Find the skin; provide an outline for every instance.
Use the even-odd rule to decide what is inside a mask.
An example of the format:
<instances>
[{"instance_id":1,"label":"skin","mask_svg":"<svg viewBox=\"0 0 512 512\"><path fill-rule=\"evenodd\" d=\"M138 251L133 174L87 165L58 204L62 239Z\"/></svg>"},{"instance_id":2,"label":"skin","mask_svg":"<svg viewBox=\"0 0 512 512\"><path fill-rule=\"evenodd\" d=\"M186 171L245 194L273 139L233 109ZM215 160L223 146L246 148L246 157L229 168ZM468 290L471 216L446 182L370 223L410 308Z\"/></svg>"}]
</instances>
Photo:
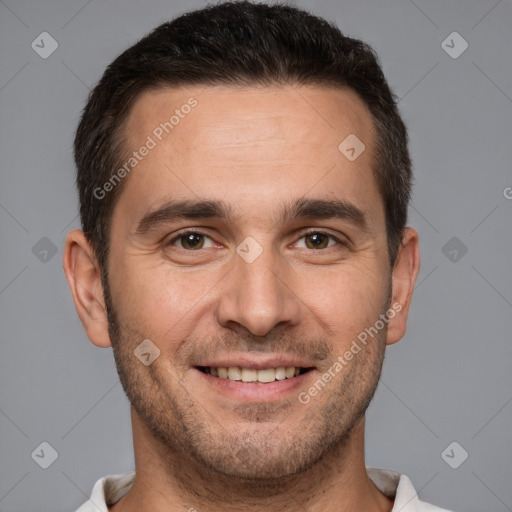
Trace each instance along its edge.
<instances>
[{"instance_id":1,"label":"skin","mask_svg":"<svg viewBox=\"0 0 512 512\"><path fill-rule=\"evenodd\" d=\"M78 314L92 343L100 347L112 346L120 377L131 404L136 476L132 490L109 510L117 512L197 510L390 511L394 502L380 493L367 476L364 461L364 412L376 389L386 347L404 336L412 293L420 265L418 233L406 227L399 254L391 274L386 241L384 206L370 167L375 145L375 129L365 105L352 91L313 87L234 88L212 86L146 91L135 101L124 130L128 149L138 149L154 129L192 96L199 103L131 172L113 213L108 278L111 300L107 309L98 264L90 245L79 229L68 233L63 263ZM224 393L194 367L206 359L225 357L285 356L299 358L313 367L293 390L274 398L246 399ZM234 218L176 219L159 224L145 233L136 232L140 219L172 199L225 201L238 216ZM366 232L347 219L295 218L280 220L281 207L301 198L348 201L364 212L369 227ZM357 335L372 325L395 303L402 307L367 345L305 405L298 400L350 347ZM353 132L364 142L366 149L353 163L338 151L338 144ZM134 356L134 349L147 338L160 349L160 355L147 367ZM263 252L249 264L235 250L248 237L255 239ZM198 249L177 237L184 228L193 228L207 237L192 238ZM334 237L306 236L305 231L326 232Z\"/></svg>"}]
</instances>

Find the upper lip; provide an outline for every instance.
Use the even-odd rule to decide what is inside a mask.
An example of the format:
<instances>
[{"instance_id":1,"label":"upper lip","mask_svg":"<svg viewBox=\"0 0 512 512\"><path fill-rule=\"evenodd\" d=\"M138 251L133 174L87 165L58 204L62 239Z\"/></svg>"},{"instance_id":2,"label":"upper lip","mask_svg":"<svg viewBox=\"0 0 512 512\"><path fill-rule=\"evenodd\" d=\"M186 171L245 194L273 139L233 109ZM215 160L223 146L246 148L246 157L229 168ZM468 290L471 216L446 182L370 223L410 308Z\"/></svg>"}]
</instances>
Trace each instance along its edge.
<instances>
[{"instance_id":1,"label":"upper lip","mask_svg":"<svg viewBox=\"0 0 512 512\"><path fill-rule=\"evenodd\" d=\"M285 355L277 355L271 356L267 355L258 357L243 355L237 356L229 356L212 359L206 359L195 366L206 367L236 367L249 368L259 370L270 368L287 367L312 368L316 366L305 360Z\"/></svg>"}]
</instances>

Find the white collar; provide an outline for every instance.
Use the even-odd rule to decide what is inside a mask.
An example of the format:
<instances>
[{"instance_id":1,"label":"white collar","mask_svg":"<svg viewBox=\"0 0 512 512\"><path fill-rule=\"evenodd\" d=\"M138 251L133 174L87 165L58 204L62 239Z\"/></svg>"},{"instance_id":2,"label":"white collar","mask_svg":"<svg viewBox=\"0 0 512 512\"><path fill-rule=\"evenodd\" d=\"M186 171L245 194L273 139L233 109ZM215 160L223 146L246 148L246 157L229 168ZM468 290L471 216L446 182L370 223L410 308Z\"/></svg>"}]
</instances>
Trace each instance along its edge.
<instances>
[{"instance_id":1,"label":"white collar","mask_svg":"<svg viewBox=\"0 0 512 512\"><path fill-rule=\"evenodd\" d=\"M368 476L379 490L387 497L394 500L393 512L450 512L420 501L412 484L407 476L393 471L375 468L367 468ZM112 505L119 501L130 489L135 479L135 472L105 476L95 483L90 499L75 512L108 512L107 504Z\"/></svg>"}]
</instances>

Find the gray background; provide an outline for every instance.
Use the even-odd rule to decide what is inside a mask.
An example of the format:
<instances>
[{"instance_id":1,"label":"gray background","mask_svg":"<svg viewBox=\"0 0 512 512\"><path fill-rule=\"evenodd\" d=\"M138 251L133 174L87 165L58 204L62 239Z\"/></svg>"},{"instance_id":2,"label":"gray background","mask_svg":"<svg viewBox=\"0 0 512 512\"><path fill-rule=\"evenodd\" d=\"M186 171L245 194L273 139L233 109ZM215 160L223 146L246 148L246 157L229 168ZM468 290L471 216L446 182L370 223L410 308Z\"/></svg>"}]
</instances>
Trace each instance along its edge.
<instances>
[{"instance_id":1,"label":"gray background","mask_svg":"<svg viewBox=\"0 0 512 512\"><path fill-rule=\"evenodd\" d=\"M422 263L406 338L388 349L382 381L368 414L366 464L397 470L410 476L422 499L454 510L497 512L512 510L512 340L512 226L512 170L512 5L510 1L373 0L303 1L295 3L336 22L346 34L364 39L376 48L409 129L416 180L409 221L420 233ZM1 340L0 377L0 512L72 511L88 498L94 482L103 475L134 470L128 402L118 381L111 350L95 348L87 339L74 309L60 262L66 231L79 226L71 149L73 135L87 94L112 59L154 27L181 12L204 5L203 1L0 0L0 164L1 168L0 209L2 259L0 273ZM45 440L58 452L58 459L44 471L30 455ZM56 52L43 60L30 45L45 30L59 43ZM470 44L467 50L454 60L440 44L455 30ZM459 464L465 449L470 457L453 470L440 455L452 441L459 443L447 460ZM447 42L457 51L461 41Z\"/></svg>"}]
</instances>

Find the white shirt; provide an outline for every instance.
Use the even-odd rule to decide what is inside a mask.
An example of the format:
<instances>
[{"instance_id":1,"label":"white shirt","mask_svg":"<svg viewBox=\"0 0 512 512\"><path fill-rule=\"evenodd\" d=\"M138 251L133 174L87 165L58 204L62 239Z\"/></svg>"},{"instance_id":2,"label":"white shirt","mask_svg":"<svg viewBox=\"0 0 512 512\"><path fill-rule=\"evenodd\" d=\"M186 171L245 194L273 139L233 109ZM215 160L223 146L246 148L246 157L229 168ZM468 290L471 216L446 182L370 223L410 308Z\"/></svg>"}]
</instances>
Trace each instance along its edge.
<instances>
[{"instance_id":1,"label":"white shirt","mask_svg":"<svg viewBox=\"0 0 512 512\"><path fill-rule=\"evenodd\" d=\"M367 468L368 476L379 490L385 495L394 501L392 512L451 512L430 504L420 501L414 488L408 477L402 474L392 471L373 468ZM90 499L75 512L108 512L107 504L112 506L123 497L130 489L134 480L135 472L107 476L100 479L95 483Z\"/></svg>"}]
</instances>

